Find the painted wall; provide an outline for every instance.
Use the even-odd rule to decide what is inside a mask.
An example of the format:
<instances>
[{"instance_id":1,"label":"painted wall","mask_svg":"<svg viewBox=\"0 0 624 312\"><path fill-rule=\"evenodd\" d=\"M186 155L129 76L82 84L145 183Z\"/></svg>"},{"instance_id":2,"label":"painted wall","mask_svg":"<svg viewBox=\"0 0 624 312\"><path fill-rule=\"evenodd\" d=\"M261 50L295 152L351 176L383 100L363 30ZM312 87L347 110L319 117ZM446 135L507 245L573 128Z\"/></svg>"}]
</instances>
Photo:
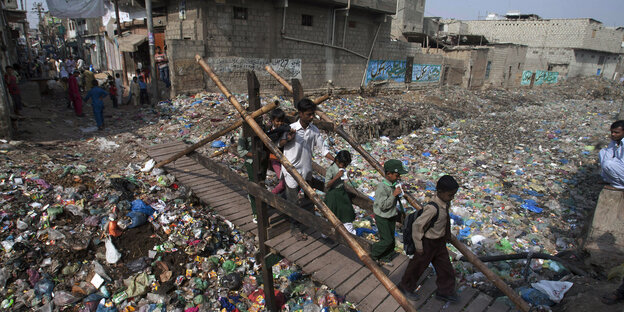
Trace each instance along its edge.
<instances>
[{"instance_id":1,"label":"painted wall","mask_svg":"<svg viewBox=\"0 0 624 312\"><path fill-rule=\"evenodd\" d=\"M558 82L559 72L554 72L537 70L535 73L535 78L534 85L551 84L555 84ZM526 70L522 74L521 85L530 85L534 72Z\"/></svg>"},{"instance_id":2,"label":"painted wall","mask_svg":"<svg viewBox=\"0 0 624 312\"><path fill-rule=\"evenodd\" d=\"M372 60L369 64L366 75L366 82L367 86L371 82L380 82L384 81L401 82L405 82L405 78L407 73L407 61L395 60ZM431 64L412 64L412 75L411 77L412 83L430 83L439 82L441 75L441 65Z\"/></svg>"}]
</instances>

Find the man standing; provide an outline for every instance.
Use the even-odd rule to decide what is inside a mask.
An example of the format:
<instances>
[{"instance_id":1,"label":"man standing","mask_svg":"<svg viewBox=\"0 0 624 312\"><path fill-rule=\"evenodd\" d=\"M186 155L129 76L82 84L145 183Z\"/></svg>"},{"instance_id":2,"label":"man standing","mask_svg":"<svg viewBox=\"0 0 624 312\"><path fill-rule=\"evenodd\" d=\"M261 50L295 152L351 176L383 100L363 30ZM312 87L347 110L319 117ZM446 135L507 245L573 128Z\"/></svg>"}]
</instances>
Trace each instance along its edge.
<instances>
[{"instance_id":1,"label":"man standing","mask_svg":"<svg viewBox=\"0 0 624 312\"><path fill-rule=\"evenodd\" d=\"M13 67L7 66L6 68L5 81L7 85L8 89L13 101L14 107L14 111L16 115L21 115L22 106L21 97L20 91L17 82L17 78Z\"/></svg>"},{"instance_id":2,"label":"man standing","mask_svg":"<svg viewBox=\"0 0 624 312\"><path fill-rule=\"evenodd\" d=\"M607 147L600 150L599 155L601 170L601 176L605 182L610 183L607 188L616 189L624 189L624 147L621 140L624 138L624 120L618 120L613 123L610 128L610 137L612 141L610 143Z\"/></svg>"},{"instance_id":3,"label":"man standing","mask_svg":"<svg viewBox=\"0 0 624 312\"><path fill-rule=\"evenodd\" d=\"M165 83L167 88L171 87L170 86L169 73L168 59L165 53L163 53L160 46L156 47L155 59L157 67L159 71L159 75L161 80Z\"/></svg>"},{"instance_id":4,"label":"man standing","mask_svg":"<svg viewBox=\"0 0 624 312\"><path fill-rule=\"evenodd\" d=\"M82 111L82 98L80 93L80 89L78 83L77 77L79 77L80 72L76 71L73 74L69 76L68 85L68 94L71 102L73 102L75 112L78 117L83 117L84 115Z\"/></svg>"}]
</instances>

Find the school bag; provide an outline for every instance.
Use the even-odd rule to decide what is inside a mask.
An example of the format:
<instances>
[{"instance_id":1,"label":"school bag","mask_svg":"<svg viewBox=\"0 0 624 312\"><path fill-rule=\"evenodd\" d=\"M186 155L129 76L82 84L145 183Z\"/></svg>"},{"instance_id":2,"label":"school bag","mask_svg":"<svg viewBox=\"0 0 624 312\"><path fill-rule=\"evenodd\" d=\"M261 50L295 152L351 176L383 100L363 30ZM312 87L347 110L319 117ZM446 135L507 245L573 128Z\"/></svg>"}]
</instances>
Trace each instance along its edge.
<instances>
[{"instance_id":1,"label":"school bag","mask_svg":"<svg viewBox=\"0 0 624 312\"><path fill-rule=\"evenodd\" d=\"M413 256L415 253L415 247L414 242L412 238L412 226L415 220L424 212L424 206L423 209L417 210L406 217L402 227L404 250L407 256ZM439 213L439 207L437 203L431 201L426 205L433 205L436 209L436 214L429 222L425 227L425 234L433 225L437 220Z\"/></svg>"}]
</instances>

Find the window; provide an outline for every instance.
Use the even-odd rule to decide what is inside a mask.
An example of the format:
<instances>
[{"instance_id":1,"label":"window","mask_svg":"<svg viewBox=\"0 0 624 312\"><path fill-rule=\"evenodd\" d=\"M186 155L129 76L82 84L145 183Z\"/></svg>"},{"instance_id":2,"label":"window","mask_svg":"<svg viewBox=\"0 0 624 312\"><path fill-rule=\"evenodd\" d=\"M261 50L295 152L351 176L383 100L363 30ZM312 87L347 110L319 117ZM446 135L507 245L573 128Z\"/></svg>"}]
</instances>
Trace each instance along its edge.
<instances>
[{"instance_id":1,"label":"window","mask_svg":"<svg viewBox=\"0 0 624 312\"><path fill-rule=\"evenodd\" d=\"M489 79L491 67L491 63L493 62L489 61L487 63L485 75L485 79Z\"/></svg>"},{"instance_id":2,"label":"window","mask_svg":"<svg viewBox=\"0 0 624 312\"><path fill-rule=\"evenodd\" d=\"M596 30L592 30L592 38L595 38L596 34Z\"/></svg>"},{"instance_id":3,"label":"window","mask_svg":"<svg viewBox=\"0 0 624 312\"><path fill-rule=\"evenodd\" d=\"M234 16L233 14L234 19L247 20L248 18L248 12L247 8L239 7L234 7L233 10Z\"/></svg>"},{"instance_id":4,"label":"window","mask_svg":"<svg viewBox=\"0 0 624 312\"><path fill-rule=\"evenodd\" d=\"M355 21L349 21L348 24L349 28L356 28L356 24L357 25Z\"/></svg>"},{"instance_id":5,"label":"window","mask_svg":"<svg viewBox=\"0 0 624 312\"><path fill-rule=\"evenodd\" d=\"M303 14L302 17L302 22L301 22L303 26L313 26L313 16L311 15L307 15Z\"/></svg>"}]
</instances>

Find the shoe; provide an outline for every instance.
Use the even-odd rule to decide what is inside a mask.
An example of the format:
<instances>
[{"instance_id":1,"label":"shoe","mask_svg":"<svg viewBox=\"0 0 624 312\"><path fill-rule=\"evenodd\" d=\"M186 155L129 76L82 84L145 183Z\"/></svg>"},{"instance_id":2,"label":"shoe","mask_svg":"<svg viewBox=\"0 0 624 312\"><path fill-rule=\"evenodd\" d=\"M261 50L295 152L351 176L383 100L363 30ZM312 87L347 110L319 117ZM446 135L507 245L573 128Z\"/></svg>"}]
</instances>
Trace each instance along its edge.
<instances>
[{"instance_id":1,"label":"shoe","mask_svg":"<svg viewBox=\"0 0 624 312\"><path fill-rule=\"evenodd\" d=\"M404 289L400 286L398 286L398 288L408 300L412 301L416 301L419 299L419 295L417 293L410 291L408 291Z\"/></svg>"},{"instance_id":2,"label":"shoe","mask_svg":"<svg viewBox=\"0 0 624 312\"><path fill-rule=\"evenodd\" d=\"M257 215L253 214L255 215L252 215L252 222L256 224L258 223L257 220Z\"/></svg>"},{"instance_id":3,"label":"shoe","mask_svg":"<svg viewBox=\"0 0 624 312\"><path fill-rule=\"evenodd\" d=\"M456 293L455 293L448 295L443 295L436 292L436 296L435 294L436 299L449 302L457 302L459 299Z\"/></svg>"},{"instance_id":4,"label":"shoe","mask_svg":"<svg viewBox=\"0 0 624 312\"><path fill-rule=\"evenodd\" d=\"M613 305L622 301L624 301L624 297L620 297L615 294L609 294L611 295L604 296L601 298L601 302L606 305Z\"/></svg>"}]
</instances>

